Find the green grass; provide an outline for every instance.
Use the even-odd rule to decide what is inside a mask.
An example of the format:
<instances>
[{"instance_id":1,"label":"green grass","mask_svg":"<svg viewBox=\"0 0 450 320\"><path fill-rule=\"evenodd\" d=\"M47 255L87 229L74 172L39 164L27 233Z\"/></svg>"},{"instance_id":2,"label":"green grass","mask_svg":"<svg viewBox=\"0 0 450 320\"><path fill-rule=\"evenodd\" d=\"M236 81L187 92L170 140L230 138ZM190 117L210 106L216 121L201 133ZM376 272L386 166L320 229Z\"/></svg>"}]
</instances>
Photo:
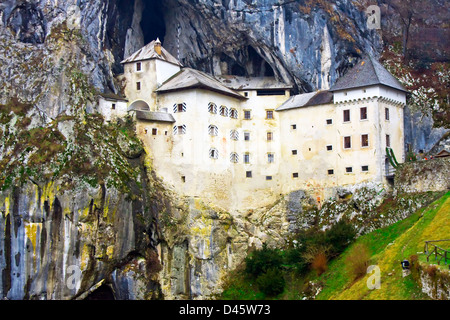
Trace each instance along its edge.
<instances>
[{"instance_id":1,"label":"green grass","mask_svg":"<svg viewBox=\"0 0 450 320\"><path fill-rule=\"evenodd\" d=\"M286 287L284 293L272 299L296 300L304 297L303 291L308 290L307 282L314 282L323 288L315 298L319 300L343 299L356 300L366 299L377 300L401 300L430 299L420 289L411 276L403 278L400 261L408 259L419 252L424 252L424 240L450 239L450 191L437 200L417 211L407 218L387 227L376 230L360 237L343 252L340 256L329 262L327 271L320 276L312 271L303 276L296 275L294 272L285 270ZM379 266L381 271L381 290L369 290L366 283L370 274L357 279L348 271L347 258L361 244L366 246L370 258L368 264ZM221 299L250 300L258 300L266 298L257 289L256 282L246 277L242 267L230 275ZM380 208L381 213L392 208L392 201ZM427 258L422 254L418 254L420 262L425 262ZM431 258L430 263L434 263Z\"/></svg>"},{"instance_id":2,"label":"green grass","mask_svg":"<svg viewBox=\"0 0 450 320\"><path fill-rule=\"evenodd\" d=\"M408 218L393 225L362 236L337 259L330 263L328 271L316 280L323 283L324 288L316 299L350 299L354 300L365 299L379 299L383 300L392 299L398 300L427 299L410 276L403 279L400 263L403 259L407 259L411 256L423 251L425 240L450 239L450 191L444 196L427 207L418 211ZM370 263L379 266L381 270L381 290L369 290L366 285L369 274L355 281L353 276L347 271L346 258L358 242L366 245L371 255ZM419 261L425 261L424 254L419 254Z\"/></svg>"}]
</instances>

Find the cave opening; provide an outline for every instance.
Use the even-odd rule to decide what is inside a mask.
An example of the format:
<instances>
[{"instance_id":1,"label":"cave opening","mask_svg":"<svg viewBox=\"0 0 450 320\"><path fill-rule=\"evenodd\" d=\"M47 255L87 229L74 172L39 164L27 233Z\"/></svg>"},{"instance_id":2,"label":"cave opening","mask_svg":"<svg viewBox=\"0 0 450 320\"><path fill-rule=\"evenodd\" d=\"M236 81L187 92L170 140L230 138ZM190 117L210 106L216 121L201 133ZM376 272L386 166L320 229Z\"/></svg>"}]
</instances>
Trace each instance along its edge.
<instances>
[{"instance_id":1,"label":"cave opening","mask_svg":"<svg viewBox=\"0 0 450 320\"><path fill-rule=\"evenodd\" d=\"M88 297L84 300L101 300L106 301L115 300L115 298L112 290L109 285L104 284L88 295Z\"/></svg>"},{"instance_id":2,"label":"cave opening","mask_svg":"<svg viewBox=\"0 0 450 320\"><path fill-rule=\"evenodd\" d=\"M164 11L163 0L142 0L144 5L143 10L141 24L140 23L144 38L144 43L146 44L158 38L164 45L164 40L166 33L166 26L164 18Z\"/></svg>"},{"instance_id":3,"label":"cave opening","mask_svg":"<svg viewBox=\"0 0 450 320\"><path fill-rule=\"evenodd\" d=\"M256 50L253 46L248 46L247 50L249 67L248 65L247 69L251 75L249 76L264 77L272 77L276 76L272 68L269 64Z\"/></svg>"}]
</instances>

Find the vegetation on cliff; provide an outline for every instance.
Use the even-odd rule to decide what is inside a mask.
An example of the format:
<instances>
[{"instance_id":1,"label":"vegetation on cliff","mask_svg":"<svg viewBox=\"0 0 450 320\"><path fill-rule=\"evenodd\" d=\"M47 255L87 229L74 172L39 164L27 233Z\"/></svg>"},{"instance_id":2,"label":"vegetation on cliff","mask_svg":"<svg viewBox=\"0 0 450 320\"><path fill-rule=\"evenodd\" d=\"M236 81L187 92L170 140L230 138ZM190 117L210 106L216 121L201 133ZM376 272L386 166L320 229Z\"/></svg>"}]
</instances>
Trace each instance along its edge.
<instances>
[{"instance_id":1,"label":"vegetation on cliff","mask_svg":"<svg viewBox=\"0 0 450 320\"><path fill-rule=\"evenodd\" d=\"M221 299L391 299L427 299L412 277L402 278L400 262L423 250L424 239L448 236L450 231L442 219L450 219L448 208L450 193L429 193L410 195L419 198L427 199L427 203L431 203L432 199L440 198L437 201L416 211L405 219L362 235L354 240L355 233L353 227L342 220L327 231L310 230L297 235L290 241L290 246L282 248L264 248L251 253L240 267L235 270L226 285ZM388 216L390 211L403 211L405 203L411 203L409 196L399 195L394 198L387 198L375 210L378 214ZM372 291L367 288L366 283L368 279L367 268L370 264L381 267L382 277L382 289ZM275 292L265 289L268 279L258 281L259 275L268 273L272 271L271 282L287 284L283 288ZM424 262L423 254L418 260ZM275 274L272 269L278 270Z\"/></svg>"}]
</instances>

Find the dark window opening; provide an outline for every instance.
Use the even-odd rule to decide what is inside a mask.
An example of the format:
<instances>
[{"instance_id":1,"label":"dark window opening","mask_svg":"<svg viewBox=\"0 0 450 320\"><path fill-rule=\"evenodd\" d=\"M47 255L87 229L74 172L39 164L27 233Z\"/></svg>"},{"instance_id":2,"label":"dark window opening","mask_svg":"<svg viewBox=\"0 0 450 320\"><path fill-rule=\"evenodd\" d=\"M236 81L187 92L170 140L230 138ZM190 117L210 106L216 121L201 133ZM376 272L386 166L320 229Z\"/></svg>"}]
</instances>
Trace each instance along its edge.
<instances>
[{"instance_id":1,"label":"dark window opening","mask_svg":"<svg viewBox=\"0 0 450 320\"><path fill-rule=\"evenodd\" d=\"M292 150L292 155L297 155L298 154L297 150Z\"/></svg>"},{"instance_id":2,"label":"dark window opening","mask_svg":"<svg viewBox=\"0 0 450 320\"><path fill-rule=\"evenodd\" d=\"M349 122L350 120L350 110L344 110L343 113L344 122Z\"/></svg>"},{"instance_id":3,"label":"dark window opening","mask_svg":"<svg viewBox=\"0 0 450 320\"><path fill-rule=\"evenodd\" d=\"M257 96L284 96L285 94L285 90L257 90Z\"/></svg>"},{"instance_id":4,"label":"dark window opening","mask_svg":"<svg viewBox=\"0 0 450 320\"><path fill-rule=\"evenodd\" d=\"M137 82L136 84L136 88L139 92L141 89L141 82Z\"/></svg>"},{"instance_id":5,"label":"dark window opening","mask_svg":"<svg viewBox=\"0 0 450 320\"><path fill-rule=\"evenodd\" d=\"M181 179L184 184L186 181L186 177L184 176L182 176Z\"/></svg>"},{"instance_id":6,"label":"dark window opening","mask_svg":"<svg viewBox=\"0 0 450 320\"><path fill-rule=\"evenodd\" d=\"M360 119L363 120L367 120L367 107L362 107L364 108L360 108Z\"/></svg>"},{"instance_id":7,"label":"dark window opening","mask_svg":"<svg viewBox=\"0 0 450 320\"><path fill-rule=\"evenodd\" d=\"M297 173L293 173L293 178L298 178L299 176L299 174Z\"/></svg>"},{"instance_id":8,"label":"dark window opening","mask_svg":"<svg viewBox=\"0 0 450 320\"><path fill-rule=\"evenodd\" d=\"M389 108L385 108L385 120L389 121L390 119L390 113Z\"/></svg>"},{"instance_id":9,"label":"dark window opening","mask_svg":"<svg viewBox=\"0 0 450 320\"><path fill-rule=\"evenodd\" d=\"M274 115L272 110L267 110L266 113L266 119L274 119Z\"/></svg>"},{"instance_id":10,"label":"dark window opening","mask_svg":"<svg viewBox=\"0 0 450 320\"><path fill-rule=\"evenodd\" d=\"M332 145L328 145L327 147L327 151L332 151L333 150L333 146Z\"/></svg>"},{"instance_id":11,"label":"dark window opening","mask_svg":"<svg viewBox=\"0 0 450 320\"><path fill-rule=\"evenodd\" d=\"M346 149L350 149L351 147L351 138L350 136L348 137L344 137L344 148Z\"/></svg>"},{"instance_id":12,"label":"dark window opening","mask_svg":"<svg viewBox=\"0 0 450 320\"><path fill-rule=\"evenodd\" d=\"M331 119L327 119L326 121L327 125L331 125L333 122L333 120Z\"/></svg>"},{"instance_id":13,"label":"dark window opening","mask_svg":"<svg viewBox=\"0 0 450 320\"><path fill-rule=\"evenodd\" d=\"M294 124L290 126L293 128L291 129L296 130L297 128L296 124Z\"/></svg>"},{"instance_id":14,"label":"dark window opening","mask_svg":"<svg viewBox=\"0 0 450 320\"><path fill-rule=\"evenodd\" d=\"M369 170L369 166L365 165L367 166L362 166L362 172L368 172Z\"/></svg>"},{"instance_id":15,"label":"dark window opening","mask_svg":"<svg viewBox=\"0 0 450 320\"><path fill-rule=\"evenodd\" d=\"M152 131L152 135L156 136L158 132L158 129L157 128L153 128Z\"/></svg>"},{"instance_id":16,"label":"dark window opening","mask_svg":"<svg viewBox=\"0 0 450 320\"><path fill-rule=\"evenodd\" d=\"M390 139L390 135L386 135L386 147L390 147L391 146Z\"/></svg>"},{"instance_id":17,"label":"dark window opening","mask_svg":"<svg viewBox=\"0 0 450 320\"><path fill-rule=\"evenodd\" d=\"M272 179L272 176L266 176L266 180L269 181L273 180Z\"/></svg>"},{"instance_id":18,"label":"dark window opening","mask_svg":"<svg viewBox=\"0 0 450 320\"><path fill-rule=\"evenodd\" d=\"M138 62L136 65L136 71L141 71L142 70L142 66L141 62Z\"/></svg>"},{"instance_id":19,"label":"dark window opening","mask_svg":"<svg viewBox=\"0 0 450 320\"><path fill-rule=\"evenodd\" d=\"M251 111L246 110L245 112L244 110L244 119L249 120L251 119Z\"/></svg>"},{"instance_id":20,"label":"dark window opening","mask_svg":"<svg viewBox=\"0 0 450 320\"><path fill-rule=\"evenodd\" d=\"M353 172L353 168L351 167L346 167L346 173L352 173Z\"/></svg>"},{"instance_id":21,"label":"dark window opening","mask_svg":"<svg viewBox=\"0 0 450 320\"><path fill-rule=\"evenodd\" d=\"M328 175L334 175L334 171L335 170L332 169L328 170Z\"/></svg>"},{"instance_id":22,"label":"dark window opening","mask_svg":"<svg viewBox=\"0 0 450 320\"><path fill-rule=\"evenodd\" d=\"M273 133L271 132L267 132L267 141L273 141Z\"/></svg>"},{"instance_id":23,"label":"dark window opening","mask_svg":"<svg viewBox=\"0 0 450 320\"><path fill-rule=\"evenodd\" d=\"M369 145L369 139L368 134L365 134L361 136L361 146L364 147L368 147Z\"/></svg>"},{"instance_id":24,"label":"dark window opening","mask_svg":"<svg viewBox=\"0 0 450 320\"><path fill-rule=\"evenodd\" d=\"M248 178L252 178L252 171L246 171L246 177Z\"/></svg>"},{"instance_id":25,"label":"dark window opening","mask_svg":"<svg viewBox=\"0 0 450 320\"><path fill-rule=\"evenodd\" d=\"M112 110L115 110L116 109L116 105L114 102L112 105Z\"/></svg>"}]
</instances>

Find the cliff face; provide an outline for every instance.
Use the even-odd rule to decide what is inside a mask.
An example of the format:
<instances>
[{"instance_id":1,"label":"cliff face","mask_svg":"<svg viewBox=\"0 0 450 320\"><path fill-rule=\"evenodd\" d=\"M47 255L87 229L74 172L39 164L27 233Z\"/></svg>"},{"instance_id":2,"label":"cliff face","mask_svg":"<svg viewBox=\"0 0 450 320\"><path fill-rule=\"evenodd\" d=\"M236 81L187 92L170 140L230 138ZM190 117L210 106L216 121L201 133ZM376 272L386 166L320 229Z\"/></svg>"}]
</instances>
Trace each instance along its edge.
<instances>
[{"instance_id":1,"label":"cliff face","mask_svg":"<svg viewBox=\"0 0 450 320\"><path fill-rule=\"evenodd\" d=\"M66 299L82 297L103 280L119 299L172 298L201 298L219 293L222 276L240 262L249 248L264 243L281 244L295 228L306 227L313 219L303 213L310 207L307 195L301 191L283 198L269 208L261 208L248 212L225 212L211 204L202 203L199 199L183 199L169 190L156 179L130 123L104 125L101 119L90 113L96 109L96 91L120 92L121 85L116 76L122 72L120 61L128 54L157 37L164 41L164 46L188 66L215 74L231 74L255 76L272 75L295 85L298 92L329 88L364 52L379 56L383 49L384 34L366 28L365 4L352 1L285 1L267 0L193 1L181 0L153 1L135 0L79 1L7 0L0 3L0 197L0 297L11 299ZM414 139L416 130L431 131L432 120L425 129L419 125L408 134ZM430 134L433 141L424 140L423 145L432 145L437 138Z\"/></svg>"}]
</instances>

